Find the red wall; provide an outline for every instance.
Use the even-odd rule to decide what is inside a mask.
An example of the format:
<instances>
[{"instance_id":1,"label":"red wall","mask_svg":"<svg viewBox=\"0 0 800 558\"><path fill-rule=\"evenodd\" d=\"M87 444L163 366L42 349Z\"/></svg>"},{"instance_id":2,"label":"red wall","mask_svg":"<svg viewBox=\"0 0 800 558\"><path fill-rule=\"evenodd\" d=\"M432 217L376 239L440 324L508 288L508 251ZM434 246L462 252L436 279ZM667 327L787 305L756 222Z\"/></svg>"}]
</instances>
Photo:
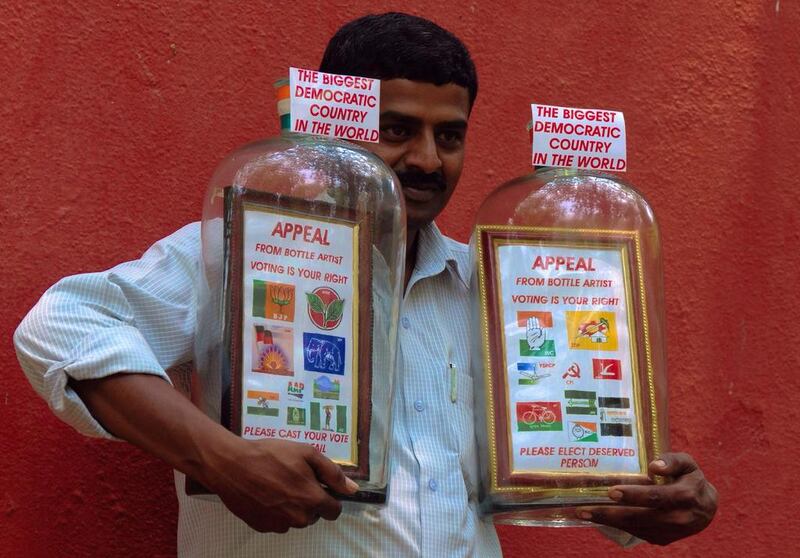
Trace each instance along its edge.
<instances>
[{"instance_id":1,"label":"red wall","mask_svg":"<svg viewBox=\"0 0 800 558\"><path fill-rule=\"evenodd\" d=\"M526 128L530 102L623 110L629 126L629 180L646 193L659 216L664 239L673 446L694 454L722 494L717 520L705 533L668 549L641 548L636 555L725 556L744 551L750 556L790 556L799 548L796 467L799 443L797 318L800 145L800 7L790 1L532 2L460 2L408 2L411 11L438 21L464 39L477 62L482 87L472 117L465 178L441 221L444 231L465 240L476 205L495 185L530 170ZM12 330L45 288L64 275L99 269L139 255L150 243L200 216L201 193L218 159L236 145L277 132L271 83L291 65L315 67L328 38L341 23L364 13L392 8L391 2L358 0L280 4L243 2L223 8L194 0L169 8L150 2L84 0L47 8L20 0L0 2L0 235L2 302L0 360L0 557L173 556L176 507L168 468L123 445L86 440L53 418L22 377L11 346ZM508 556L609 556L623 553L591 531L501 528L502 543Z\"/></svg>"}]
</instances>

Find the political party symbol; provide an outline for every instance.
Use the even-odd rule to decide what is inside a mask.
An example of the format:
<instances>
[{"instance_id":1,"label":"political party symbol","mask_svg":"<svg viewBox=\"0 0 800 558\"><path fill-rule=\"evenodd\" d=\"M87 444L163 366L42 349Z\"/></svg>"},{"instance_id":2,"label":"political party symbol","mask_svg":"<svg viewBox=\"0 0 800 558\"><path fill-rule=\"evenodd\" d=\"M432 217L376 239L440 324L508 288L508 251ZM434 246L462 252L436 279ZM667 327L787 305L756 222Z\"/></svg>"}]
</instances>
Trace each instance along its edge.
<instances>
[{"instance_id":1,"label":"political party symbol","mask_svg":"<svg viewBox=\"0 0 800 558\"><path fill-rule=\"evenodd\" d=\"M544 431L562 431L563 429L561 406L559 402L544 402L536 401L534 402L517 402L516 406L517 424L519 432Z\"/></svg>"},{"instance_id":2,"label":"political party symbol","mask_svg":"<svg viewBox=\"0 0 800 558\"><path fill-rule=\"evenodd\" d=\"M281 327L269 329L257 324L254 328L254 354L252 366L252 371L262 373L286 376L294 376L292 363L293 355L293 331L289 328Z\"/></svg>"},{"instance_id":3,"label":"political party symbol","mask_svg":"<svg viewBox=\"0 0 800 558\"><path fill-rule=\"evenodd\" d=\"M340 375L344 375L346 353L345 355L345 338L315 333L303 333L304 367L307 371Z\"/></svg>"},{"instance_id":4,"label":"political party symbol","mask_svg":"<svg viewBox=\"0 0 800 558\"><path fill-rule=\"evenodd\" d=\"M551 312L529 311L517 311L517 325L524 330L524 337L519 340L519 348L520 356L535 357L551 357L556 356L555 343L552 337L553 320Z\"/></svg>"},{"instance_id":5,"label":"political party symbol","mask_svg":"<svg viewBox=\"0 0 800 558\"><path fill-rule=\"evenodd\" d=\"M599 397L598 404L600 411L600 432L601 436L633 437L633 415L630 404L630 398Z\"/></svg>"},{"instance_id":6,"label":"political party symbol","mask_svg":"<svg viewBox=\"0 0 800 558\"><path fill-rule=\"evenodd\" d=\"M287 425L300 426L304 426L306 423L306 410L303 408L295 407L287 407Z\"/></svg>"},{"instance_id":7,"label":"political party symbol","mask_svg":"<svg viewBox=\"0 0 800 558\"><path fill-rule=\"evenodd\" d=\"M253 299L252 316L257 317L290 322L294 321L295 307L295 285L267 281L253 280Z\"/></svg>"},{"instance_id":8,"label":"political party symbol","mask_svg":"<svg viewBox=\"0 0 800 558\"><path fill-rule=\"evenodd\" d=\"M247 390L246 413L251 415L278 417L280 409L276 406L279 400L279 394L274 392L254 390Z\"/></svg>"},{"instance_id":9,"label":"political party symbol","mask_svg":"<svg viewBox=\"0 0 800 558\"><path fill-rule=\"evenodd\" d=\"M310 407L310 414L309 429L319 431L334 431L338 433L347 433L347 407L344 405L322 404L318 402L311 402Z\"/></svg>"},{"instance_id":10,"label":"political party symbol","mask_svg":"<svg viewBox=\"0 0 800 558\"><path fill-rule=\"evenodd\" d=\"M567 331L570 348L585 350L617 350L618 344L615 322L615 316L613 312L593 311L566 311L566 318Z\"/></svg>"},{"instance_id":11,"label":"political party symbol","mask_svg":"<svg viewBox=\"0 0 800 558\"><path fill-rule=\"evenodd\" d=\"M550 376L552 374L542 374L538 372L538 364L534 362L520 362L516 365L518 373L522 377L518 378L518 385L537 385L542 380Z\"/></svg>"},{"instance_id":12,"label":"political party symbol","mask_svg":"<svg viewBox=\"0 0 800 558\"><path fill-rule=\"evenodd\" d=\"M304 396L304 390L305 386L303 382L298 382L290 381L287 385L287 395L291 398L297 400L302 400Z\"/></svg>"},{"instance_id":13,"label":"political party symbol","mask_svg":"<svg viewBox=\"0 0 800 558\"><path fill-rule=\"evenodd\" d=\"M580 367L577 362L573 362L566 370L562 375L562 379L575 378L579 379L581 376L581 371ZM571 381L566 383L572 383Z\"/></svg>"},{"instance_id":14,"label":"political party symbol","mask_svg":"<svg viewBox=\"0 0 800 558\"><path fill-rule=\"evenodd\" d=\"M340 385L339 380L334 378L332 379L324 375L320 375L314 379L313 386L313 398L340 400Z\"/></svg>"},{"instance_id":15,"label":"political party symbol","mask_svg":"<svg viewBox=\"0 0 800 558\"><path fill-rule=\"evenodd\" d=\"M620 360L614 359L592 359L593 371L593 376L595 379L608 380L622 380L621 364Z\"/></svg>"},{"instance_id":16,"label":"political party symbol","mask_svg":"<svg viewBox=\"0 0 800 558\"><path fill-rule=\"evenodd\" d=\"M589 415L597 415L596 392L592 391L572 390L565 390L564 394L566 401L565 410L566 414Z\"/></svg>"},{"instance_id":17,"label":"political party symbol","mask_svg":"<svg viewBox=\"0 0 800 558\"><path fill-rule=\"evenodd\" d=\"M333 330L341 323L344 312L345 300L340 297L336 291L328 287L320 287L306 293L308 315L312 323L318 328L322 330Z\"/></svg>"},{"instance_id":18,"label":"political party symbol","mask_svg":"<svg viewBox=\"0 0 800 558\"><path fill-rule=\"evenodd\" d=\"M593 422L577 421L569 421L569 439L573 442L598 442L597 424Z\"/></svg>"}]
</instances>

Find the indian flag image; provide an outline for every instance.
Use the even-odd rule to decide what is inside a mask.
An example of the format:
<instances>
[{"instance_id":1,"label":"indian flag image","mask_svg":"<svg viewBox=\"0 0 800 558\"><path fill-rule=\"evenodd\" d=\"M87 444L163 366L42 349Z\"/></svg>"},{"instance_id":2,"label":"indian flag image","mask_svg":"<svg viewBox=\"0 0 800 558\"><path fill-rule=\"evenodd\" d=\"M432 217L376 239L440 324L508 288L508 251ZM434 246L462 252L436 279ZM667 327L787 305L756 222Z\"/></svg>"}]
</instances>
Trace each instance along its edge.
<instances>
[{"instance_id":1,"label":"indian flag image","mask_svg":"<svg viewBox=\"0 0 800 558\"><path fill-rule=\"evenodd\" d=\"M247 390L246 412L251 415L270 416L275 417L279 416L279 409L277 405L279 398L279 394L275 392L252 390Z\"/></svg>"}]
</instances>

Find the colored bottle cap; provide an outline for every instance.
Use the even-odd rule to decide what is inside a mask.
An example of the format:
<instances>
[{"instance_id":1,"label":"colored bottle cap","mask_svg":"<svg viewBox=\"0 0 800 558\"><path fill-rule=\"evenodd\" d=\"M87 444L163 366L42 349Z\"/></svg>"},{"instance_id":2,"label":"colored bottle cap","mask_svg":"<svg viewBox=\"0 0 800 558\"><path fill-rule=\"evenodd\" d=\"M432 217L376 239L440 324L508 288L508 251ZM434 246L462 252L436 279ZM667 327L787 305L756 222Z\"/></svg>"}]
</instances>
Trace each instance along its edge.
<instances>
[{"instance_id":1,"label":"colored bottle cap","mask_svg":"<svg viewBox=\"0 0 800 558\"><path fill-rule=\"evenodd\" d=\"M282 78L274 82L275 94L277 105L277 110L280 121L281 130L289 130L291 121L290 112L290 93L289 78Z\"/></svg>"}]
</instances>

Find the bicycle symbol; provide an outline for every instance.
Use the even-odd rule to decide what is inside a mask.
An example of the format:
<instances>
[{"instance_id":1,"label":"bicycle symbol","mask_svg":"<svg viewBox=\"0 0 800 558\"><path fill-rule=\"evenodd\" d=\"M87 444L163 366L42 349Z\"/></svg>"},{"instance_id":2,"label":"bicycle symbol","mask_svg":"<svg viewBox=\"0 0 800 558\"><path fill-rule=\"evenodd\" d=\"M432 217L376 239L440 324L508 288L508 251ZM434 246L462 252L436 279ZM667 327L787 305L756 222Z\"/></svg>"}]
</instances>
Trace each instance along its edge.
<instances>
[{"instance_id":1,"label":"bicycle symbol","mask_svg":"<svg viewBox=\"0 0 800 558\"><path fill-rule=\"evenodd\" d=\"M547 425L553 424L556 420L556 416L553 411L545 407L538 405L532 405L530 409L523 414L522 421L529 426L540 423Z\"/></svg>"}]
</instances>

